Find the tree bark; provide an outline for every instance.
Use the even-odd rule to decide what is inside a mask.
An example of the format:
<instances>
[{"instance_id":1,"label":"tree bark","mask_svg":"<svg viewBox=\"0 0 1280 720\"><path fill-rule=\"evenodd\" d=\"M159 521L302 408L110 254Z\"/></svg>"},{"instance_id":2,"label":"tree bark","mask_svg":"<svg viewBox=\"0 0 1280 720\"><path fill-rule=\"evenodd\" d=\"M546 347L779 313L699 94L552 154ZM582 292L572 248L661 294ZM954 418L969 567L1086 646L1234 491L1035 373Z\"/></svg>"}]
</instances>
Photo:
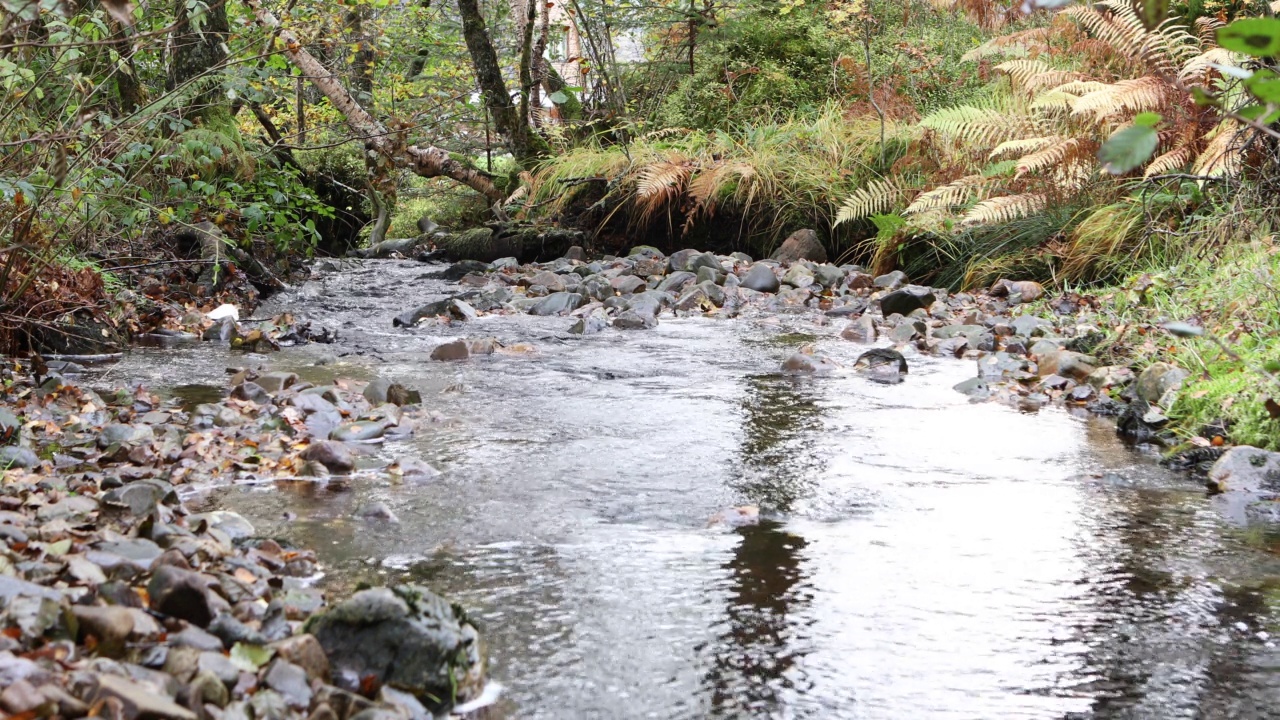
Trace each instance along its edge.
<instances>
[{"instance_id":1,"label":"tree bark","mask_svg":"<svg viewBox=\"0 0 1280 720\"><path fill-rule=\"evenodd\" d=\"M280 28L278 39L285 47L285 56L328 98L330 102L344 117L349 127L364 140L368 148L383 155L397 165L407 166L422 177L449 177L481 193L494 202L502 202L504 196L483 173L451 157L446 151L432 146L399 148L383 124L366 111L351 95L337 78L314 57L302 47L296 35L289 30L281 28L278 20L261 6L261 0L246 0L259 24L271 29Z\"/></svg>"},{"instance_id":2,"label":"tree bark","mask_svg":"<svg viewBox=\"0 0 1280 720\"><path fill-rule=\"evenodd\" d=\"M223 67L227 58L225 49L230 30L224 1L218 0L209 0L205 11L193 17L188 14L185 0L175 0L175 16L177 20L172 36L173 53L168 68L166 89L171 91L202 75L215 72ZM212 105L222 104L216 100L218 94L216 88L204 88L198 90L191 98L186 110L188 114L204 115ZM198 27L193 27L192 20L199 18Z\"/></svg>"},{"instance_id":3,"label":"tree bark","mask_svg":"<svg viewBox=\"0 0 1280 720\"><path fill-rule=\"evenodd\" d=\"M531 128L527 119L513 103L502 76L501 67L486 28L477 0L456 0L463 23L463 33L480 89L498 131L504 136L509 150L520 165L527 167L548 152L547 144Z\"/></svg>"}]
</instances>

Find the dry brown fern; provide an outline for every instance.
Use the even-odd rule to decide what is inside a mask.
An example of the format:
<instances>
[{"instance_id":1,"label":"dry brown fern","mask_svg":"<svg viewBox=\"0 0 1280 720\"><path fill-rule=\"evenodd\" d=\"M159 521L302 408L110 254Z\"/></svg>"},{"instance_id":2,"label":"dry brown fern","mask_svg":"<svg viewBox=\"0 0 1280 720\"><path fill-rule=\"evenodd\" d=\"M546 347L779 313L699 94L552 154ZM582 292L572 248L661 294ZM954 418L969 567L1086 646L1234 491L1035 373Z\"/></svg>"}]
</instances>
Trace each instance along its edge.
<instances>
[{"instance_id":1,"label":"dry brown fern","mask_svg":"<svg viewBox=\"0 0 1280 720\"><path fill-rule=\"evenodd\" d=\"M1105 88L1082 96L1073 106L1072 115L1078 117L1091 116L1096 121L1101 121L1123 112L1133 114L1148 111L1160 112L1166 109L1180 97L1179 91L1161 78L1152 75L1128 80L1122 80Z\"/></svg>"},{"instance_id":2,"label":"dry brown fern","mask_svg":"<svg viewBox=\"0 0 1280 720\"><path fill-rule=\"evenodd\" d=\"M967 227L1007 222L1036 213L1044 209L1047 204L1047 195L1040 193L1024 193L1015 195L1003 196L988 199L978 203L963 216L961 224Z\"/></svg>"},{"instance_id":3,"label":"dry brown fern","mask_svg":"<svg viewBox=\"0 0 1280 720\"><path fill-rule=\"evenodd\" d=\"M1245 148L1249 137L1254 131L1243 126L1235 120L1229 118L1223 120L1210 134L1209 141L1196 159L1192 169L1193 174L1209 177L1230 177L1239 173L1243 166Z\"/></svg>"},{"instance_id":4,"label":"dry brown fern","mask_svg":"<svg viewBox=\"0 0 1280 720\"><path fill-rule=\"evenodd\" d=\"M979 173L962 177L954 181L917 195L903 212L903 216L920 216L939 211L947 211L968 202L975 192L978 192L991 181Z\"/></svg>"},{"instance_id":5,"label":"dry brown fern","mask_svg":"<svg viewBox=\"0 0 1280 720\"><path fill-rule=\"evenodd\" d=\"M1060 140L1035 152L1026 155L1018 160L1015 179L1029 173L1036 173L1080 158L1082 154L1091 155L1096 149L1096 145L1082 138L1073 137Z\"/></svg>"}]
</instances>

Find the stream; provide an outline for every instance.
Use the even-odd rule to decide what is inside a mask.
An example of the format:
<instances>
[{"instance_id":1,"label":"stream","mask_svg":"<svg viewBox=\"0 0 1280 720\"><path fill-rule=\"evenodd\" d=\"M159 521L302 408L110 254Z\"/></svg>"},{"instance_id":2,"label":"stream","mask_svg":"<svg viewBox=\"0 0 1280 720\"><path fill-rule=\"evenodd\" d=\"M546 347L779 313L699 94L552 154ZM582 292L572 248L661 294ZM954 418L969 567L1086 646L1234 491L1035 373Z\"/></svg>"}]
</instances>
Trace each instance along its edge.
<instances>
[{"instance_id":1,"label":"stream","mask_svg":"<svg viewBox=\"0 0 1280 720\"><path fill-rule=\"evenodd\" d=\"M339 330L338 343L287 348L264 361L315 383L382 376L422 391L425 407L443 417L364 459L370 465L413 454L443 471L432 481L399 483L372 472L338 489L307 482L241 483L199 491L193 505L239 511L263 533L316 549L326 569L323 587L346 591L359 582L419 582L463 605L480 629L501 698L482 715L491 718L1268 718L1280 695L1280 651L1273 642L1280 563L1226 525L1198 485L1117 442L1110 423L1054 408L1028 415L997 404L973 404L951 387L975 374L974 362L913 356L907 382L889 387L850 373L797 377L776 374L782 359L806 342L848 367L863 349L805 314L727 320L663 316L657 329L573 336L568 318L490 315L463 325L392 328L392 316L458 288L428 276L440 266L370 260L317 278L273 298L255 317L286 311ZM134 351L108 374L199 403L226 385L226 368L253 361L211 344ZM429 361L434 345L467 335L534 347L456 363ZM717 512L746 503L761 507L762 522L738 529L708 522ZM362 519L357 507L384 502L400 521Z\"/></svg>"}]
</instances>

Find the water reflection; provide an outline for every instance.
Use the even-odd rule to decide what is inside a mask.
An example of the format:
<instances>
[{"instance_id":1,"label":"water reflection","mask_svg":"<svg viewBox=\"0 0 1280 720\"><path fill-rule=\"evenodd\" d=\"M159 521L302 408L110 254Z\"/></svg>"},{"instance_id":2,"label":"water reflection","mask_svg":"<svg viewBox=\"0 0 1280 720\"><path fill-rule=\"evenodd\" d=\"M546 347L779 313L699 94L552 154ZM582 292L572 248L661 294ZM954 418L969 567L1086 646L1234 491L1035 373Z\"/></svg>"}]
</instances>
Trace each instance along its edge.
<instances>
[{"instance_id":1,"label":"water reflection","mask_svg":"<svg viewBox=\"0 0 1280 720\"><path fill-rule=\"evenodd\" d=\"M710 669L704 679L704 687L715 715L722 717L759 716L783 704L789 693L804 690L807 683L798 663L807 652L803 628L796 620L811 600L801 562L807 541L770 521L739 530L743 539L723 568L728 574L728 590L723 629L711 648Z\"/></svg>"},{"instance_id":2,"label":"water reflection","mask_svg":"<svg viewBox=\"0 0 1280 720\"><path fill-rule=\"evenodd\" d=\"M786 513L797 501L813 490L824 469L818 434L823 428L822 415L824 411L814 391L814 379L771 375L746 377L743 402L743 432L740 453L742 473L735 485L746 501L760 505L763 509Z\"/></svg>"}]
</instances>

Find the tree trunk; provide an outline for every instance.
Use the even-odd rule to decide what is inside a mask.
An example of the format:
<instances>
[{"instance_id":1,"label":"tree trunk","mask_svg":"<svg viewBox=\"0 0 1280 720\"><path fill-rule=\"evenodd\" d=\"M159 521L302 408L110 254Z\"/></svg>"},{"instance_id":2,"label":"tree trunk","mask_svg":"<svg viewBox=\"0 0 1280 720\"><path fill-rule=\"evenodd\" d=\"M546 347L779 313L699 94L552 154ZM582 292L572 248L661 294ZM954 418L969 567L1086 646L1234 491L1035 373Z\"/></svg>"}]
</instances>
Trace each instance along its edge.
<instances>
[{"instance_id":1,"label":"tree trunk","mask_svg":"<svg viewBox=\"0 0 1280 720\"><path fill-rule=\"evenodd\" d=\"M463 22L463 33L482 94L497 129L504 137L513 156L520 165L527 167L550 151L545 141L533 131L527 120L514 105L502 77L501 67L487 31L477 0L456 0Z\"/></svg>"},{"instance_id":2,"label":"tree trunk","mask_svg":"<svg viewBox=\"0 0 1280 720\"><path fill-rule=\"evenodd\" d=\"M345 20L353 41L355 49L351 65L352 75L351 81L355 98L367 108L373 108L373 75L374 55L371 39L366 32L365 21L369 19L371 9L366 5L362 5L348 13Z\"/></svg>"},{"instance_id":3,"label":"tree trunk","mask_svg":"<svg viewBox=\"0 0 1280 720\"><path fill-rule=\"evenodd\" d=\"M544 0L531 0L538 3L538 21L536 29L536 40L532 49L532 65L533 75L530 90L530 102L533 109L535 125L541 123L542 115L541 90L547 76L548 62L546 58L546 51L549 38L549 3Z\"/></svg>"},{"instance_id":4,"label":"tree trunk","mask_svg":"<svg viewBox=\"0 0 1280 720\"><path fill-rule=\"evenodd\" d=\"M172 53L168 70L166 89L172 91L201 76L216 72L224 66L227 57L225 49L230 30L224 1L210 0L205 11L188 16L186 0L175 0L176 23L172 35ZM195 84L184 114L202 116L217 102L218 88Z\"/></svg>"},{"instance_id":5,"label":"tree trunk","mask_svg":"<svg viewBox=\"0 0 1280 720\"><path fill-rule=\"evenodd\" d=\"M285 47L285 56L300 70L302 75L309 78L343 116L351 129L365 140L366 147L383 155L397 165L407 166L422 177L449 177L481 193L494 202L501 202L505 197L482 172L451 157L446 151L432 146L399 148L383 124L373 117L355 100L338 79L313 56L302 47L296 35L287 29L280 29L278 37ZM261 6L261 0L245 0L259 23L270 29L280 28L279 21Z\"/></svg>"},{"instance_id":6,"label":"tree trunk","mask_svg":"<svg viewBox=\"0 0 1280 720\"><path fill-rule=\"evenodd\" d=\"M120 109L124 115L130 114L142 105L142 91L136 75L136 66L133 59L134 51L132 44L128 39L126 27L116 21L116 31L113 37L113 47L121 60L114 73L120 105Z\"/></svg>"}]
</instances>

